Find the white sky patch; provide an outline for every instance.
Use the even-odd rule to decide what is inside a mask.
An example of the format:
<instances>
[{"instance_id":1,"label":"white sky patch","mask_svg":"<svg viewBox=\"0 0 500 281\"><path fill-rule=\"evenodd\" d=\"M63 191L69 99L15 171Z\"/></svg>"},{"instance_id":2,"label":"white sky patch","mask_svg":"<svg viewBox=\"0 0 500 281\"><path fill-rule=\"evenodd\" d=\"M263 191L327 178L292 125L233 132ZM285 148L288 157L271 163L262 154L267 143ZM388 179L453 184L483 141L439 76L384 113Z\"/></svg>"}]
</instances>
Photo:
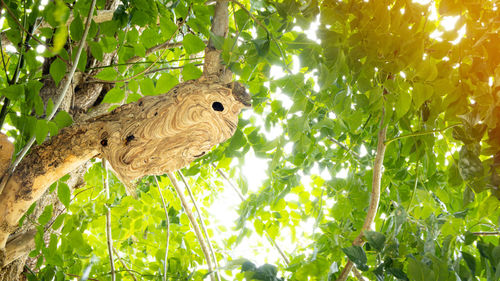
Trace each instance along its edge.
<instances>
[{"instance_id":1,"label":"white sky patch","mask_svg":"<svg viewBox=\"0 0 500 281\"><path fill-rule=\"evenodd\" d=\"M292 68L291 70L293 74L297 74L300 70L300 61L298 57L299 56L293 55L292 58ZM285 75L283 72L283 76Z\"/></svg>"},{"instance_id":2,"label":"white sky patch","mask_svg":"<svg viewBox=\"0 0 500 281\"><path fill-rule=\"evenodd\" d=\"M282 92L278 87L275 93L272 93L272 95L274 99L282 102L282 106L286 109L290 109L293 104L293 100L287 95L283 93Z\"/></svg>"},{"instance_id":3,"label":"white sky patch","mask_svg":"<svg viewBox=\"0 0 500 281\"><path fill-rule=\"evenodd\" d=\"M491 88L492 87L494 83L494 79L491 75L488 80L488 84Z\"/></svg>"},{"instance_id":4,"label":"white sky patch","mask_svg":"<svg viewBox=\"0 0 500 281\"><path fill-rule=\"evenodd\" d=\"M446 16L441 19L440 23L446 31L450 31L454 29L457 22L460 17L461 16Z\"/></svg>"},{"instance_id":5,"label":"white sky patch","mask_svg":"<svg viewBox=\"0 0 500 281\"><path fill-rule=\"evenodd\" d=\"M286 73L283 71L282 67L276 65L272 65L270 69L270 77L273 79L279 79L285 76ZM265 85L265 86L269 88L269 84ZM267 83L269 82L264 82Z\"/></svg>"},{"instance_id":6,"label":"white sky patch","mask_svg":"<svg viewBox=\"0 0 500 281\"><path fill-rule=\"evenodd\" d=\"M40 54L44 52L46 49L46 47L42 45L38 45L36 48L36 52Z\"/></svg>"},{"instance_id":7,"label":"white sky patch","mask_svg":"<svg viewBox=\"0 0 500 281\"><path fill-rule=\"evenodd\" d=\"M362 144L360 147L360 149L359 156L362 157L366 155L367 155L367 151L365 146Z\"/></svg>"},{"instance_id":8,"label":"white sky patch","mask_svg":"<svg viewBox=\"0 0 500 281\"><path fill-rule=\"evenodd\" d=\"M463 25L458 31L458 35L456 39L452 41L450 41L450 43L455 45L459 43L462 39L463 38L465 37L466 29L466 25Z\"/></svg>"},{"instance_id":9,"label":"white sky patch","mask_svg":"<svg viewBox=\"0 0 500 281\"><path fill-rule=\"evenodd\" d=\"M343 168L336 174L336 178L346 179L348 175L348 170L347 168Z\"/></svg>"},{"instance_id":10,"label":"white sky patch","mask_svg":"<svg viewBox=\"0 0 500 281\"><path fill-rule=\"evenodd\" d=\"M11 44L10 44L6 46L5 49L7 52L11 53L15 53L17 51L15 47Z\"/></svg>"}]
</instances>

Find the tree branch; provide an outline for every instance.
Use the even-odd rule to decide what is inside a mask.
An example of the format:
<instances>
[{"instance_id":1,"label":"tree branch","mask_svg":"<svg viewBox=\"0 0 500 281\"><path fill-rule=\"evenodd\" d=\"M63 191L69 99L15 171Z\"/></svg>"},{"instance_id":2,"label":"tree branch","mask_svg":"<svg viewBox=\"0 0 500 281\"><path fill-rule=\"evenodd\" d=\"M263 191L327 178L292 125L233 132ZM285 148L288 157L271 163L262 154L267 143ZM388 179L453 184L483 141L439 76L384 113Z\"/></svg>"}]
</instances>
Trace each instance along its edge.
<instances>
[{"instance_id":1,"label":"tree branch","mask_svg":"<svg viewBox=\"0 0 500 281\"><path fill-rule=\"evenodd\" d=\"M216 267L217 268L219 267L218 264L216 256L205 225L201 212L195 199L192 192L190 187L182 173L178 170L178 174L183 182L187 190L192 202L195 207L196 212L202 229L210 251ZM218 281L220 281L221 280L218 271L216 271L216 276Z\"/></svg>"},{"instance_id":2,"label":"tree branch","mask_svg":"<svg viewBox=\"0 0 500 281\"><path fill-rule=\"evenodd\" d=\"M385 141L386 146L387 145L394 141L405 138L419 136L442 132L454 127L460 126L462 124L453 124L442 129L438 129L429 131L425 131L412 133L396 137Z\"/></svg>"},{"instance_id":3,"label":"tree branch","mask_svg":"<svg viewBox=\"0 0 500 281\"><path fill-rule=\"evenodd\" d=\"M130 276L136 281L137 281L137 279L133 273L135 273L135 271L130 270L125 263L121 258L118 253L116 249L113 246L113 251L114 253L117 257L120 262Z\"/></svg>"},{"instance_id":4,"label":"tree branch","mask_svg":"<svg viewBox=\"0 0 500 281\"><path fill-rule=\"evenodd\" d=\"M380 196L380 192L381 182L383 163L386 146L385 140L387 127L382 127L384 123L384 113L382 113L382 117L380 121L380 125L382 129L378 132L378 138L377 153L374 162L373 169L372 188L369 207L367 213L363 226L360 233L354 240L352 244L356 246L362 246L364 243L363 238L365 230L370 230L376 215L378 207ZM340 281L345 281L347 278L353 266L353 262L349 260L345 267L338 278L335 280Z\"/></svg>"},{"instance_id":5,"label":"tree branch","mask_svg":"<svg viewBox=\"0 0 500 281\"><path fill-rule=\"evenodd\" d=\"M192 225L199 243L206 259L208 268L212 281L216 281L214 274L213 267L211 261L210 255L198 225L195 218L190 209L186 199L182 191L179 186L174 174L173 175L170 171L167 175L172 183L178 195L184 209Z\"/></svg>"},{"instance_id":6,"label":"tree branch","mask_svg":"<svg viewBox=\"0 0 500 281\"><path fill-rule=\"evenodd\" d=\"M165 253L164 268L164 272L163 281L167 281L168 258L169 243L170 233L170 225L168 211L160 186L158 181L157 176L154 176L160 197L162 202L162 206L165 213L166 221L166 242Z\"/></svg>"},{"instance_id":7,"label":"tree branch","mask_svg":"<svg viewBox=\"0 0 500 281\"><path fill-rule=\"evenodd\" d=\"M113 253L112 248L113 250L113 244L111 228L111 210L110 206L106 206L107 210L106 215L106 236L107 240L108 254L110 262L111 274L111 280L114 281L116 277L115 274L114 260ZM103 160L103 164L105 172L104 179L104 184L106 195L106 200L110 200L109 182L109 178L108 169L107 165L106 160Z\"/></svg>"},{"instance_id":8,"label":"tree branch","mask_svg":"<svg viewBox=\"0 0 500 281\"><path fill-rule=\"evenodd\" d=\"M74 59L73 64L66 78L65 84L57 101L51 113L47 116L46 120L51 120L54 116L62 103L67 93L78 64L78 62L90 28L91 18L96 4L96 0L92 0L91 5L87 19L84 32ZM24 157L36 140L34 135L28 142L19 155L9 168L6 174L3 178L0 184L0 194L1 194L6 184L12 175L17 166ZM6 6L2 1L3 5Z\"/></svg>"}]
</instances>

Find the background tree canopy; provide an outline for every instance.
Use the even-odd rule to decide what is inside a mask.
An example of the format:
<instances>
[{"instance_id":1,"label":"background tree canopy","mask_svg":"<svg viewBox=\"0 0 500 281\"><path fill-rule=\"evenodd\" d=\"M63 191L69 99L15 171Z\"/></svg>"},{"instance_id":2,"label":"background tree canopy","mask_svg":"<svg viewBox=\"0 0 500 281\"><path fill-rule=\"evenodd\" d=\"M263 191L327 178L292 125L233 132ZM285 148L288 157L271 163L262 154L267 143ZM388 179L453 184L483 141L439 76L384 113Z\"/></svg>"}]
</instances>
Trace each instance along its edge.
<instances>
[{"instance_id":1,"label":"background tree canopy","mask_svg":"<svg viewBox=\"0 0 500 281\"><path fill-rule=\"evenodd\" d=\"M213 30L215 4L199 0L96 0L2 0L0 93L3 104L0 114L1 129L15 144L14 160L33 136L38 144L64 127L149 95L162 95L180 82L201 77L209 38L236 80L244 84L251 94L253 107L242 114L234 137L181 171L200 210L210 245L202 247L176 191L169 177L144 177L138 184L138 200L126 195L124 186L98 158L60 179L22 217L17 233L33 233L35 243L28 245L14 262L1 268L0 277L7 281L19 277L31 280L264 280L500 280L500 36L500 4L491 0L382 1L336 0L229 0L227 38ZM271 251L279 251L278 259L266 259L252 251L236 257L231 250L246 243L250 250L259 239ZM237 220L221 223L224 217L211 211L218 204L236 205ZM67 96L57 103L81 44L83 47ZM227 174L240 194L234 192L225 178ZM86 24L89 11L93 11L93 19ZM55 107L60 109L53 118L49 118ZM107 228L108 209L111 225Z\"/></svg>"}]
</instances>

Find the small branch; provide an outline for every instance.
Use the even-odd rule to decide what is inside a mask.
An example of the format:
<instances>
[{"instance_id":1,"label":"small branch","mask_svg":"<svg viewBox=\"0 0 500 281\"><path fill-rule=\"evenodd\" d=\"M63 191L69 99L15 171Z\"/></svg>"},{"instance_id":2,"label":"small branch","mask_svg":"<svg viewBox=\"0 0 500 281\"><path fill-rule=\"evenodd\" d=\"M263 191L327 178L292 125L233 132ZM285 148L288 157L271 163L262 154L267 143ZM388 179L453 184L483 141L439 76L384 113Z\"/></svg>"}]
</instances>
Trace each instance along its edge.
<instances>
[{"instance_id":1,"label":"small branch","mask_svg":"<svg viewBox=\"0 0 500 281\"><path fill-rule=\"evenodd\" d=\"M396 140L402 139L405 138L419 136L431 134L436 133L440 133L454 127L460 126L462 124L454 124L441 129L439 129L428 131L417 132L409 134L396 137L385 141L385 145L387 145Z\"/></svg>"},{"instance_id":2,"label":"small branch","mask_svg":"<svg viewBox=\"0 0 500 281\"><path fill-rule=\"evenodd\" d=\"M500 232L496 231L498 232L474 232L471 234L478 236L500 236Z\"/></svg>"},{"instance_id":3,"label":"small branch","mask_svg":"<svg viewBox=\"0 0 500 281\"><path fill-rule=\"evenodd\" d=\"M137 279L133 273L135 273L135 271L129 269L125 263L121 258L118 253L117 251L113 246L113 251L114 253L117 257L120 262L130 276L136 281L137 281Z\"/></svg>"},{"instance_id":4,"label":"small branch","mask_svg":"<svg viewBox=\"0 0 500 281\"><path fill-rule=\"evenodd\" d=\"M220 169L216 168L217 166L213 163L211 163L212 167L227 181L232 188L237 194L242 202L246 200L242 193L241 192L233 183L226 174L225 172Z\"/></svg>"},{"instance_id":5,"label":"small branch","mask_svg":"<svg viewBox=\"0 0 500 281\"><path fill-rule=\"evenodd\" d=\"M106 236L107 240L108 252L110 262L111 274L111 280L114 281L116 277L115 274L114 259L112 250L113 248L113 244L111 228L111 208L108 206L106 206L107 210L106 217ZM108 166L105 159L104 161L103 159L103 164L105 172L104 179L104 184L106 195L106 200L110 200L109 181Z\"/></svg>"},{"instance_id":6,"label":"small branch","mask_svg":"<svg viewBox=\"0 0 500 281\"><path fill-rule=\"evenodd\" d=\"M169 241L170 233L170 225L168 211L160 186L158 181L157 176L154 176L160 196L162 203L163 209L165 213L166 221L166 241L164 267L164 272L163 281L167 281L168 258Z\"/></svg>"},{"instance_id":7,"label":"small branch","mask_svg":"<svg viewBox=\"0 0 500 281\"><path fill-rule=\"evenodd\" d=\"M98 82L105 83L115 83L126 82L130 80L134 79L144 74L150 70L159 60L164 54L167 49L164 49L160 55L158 56L154 62L142 71L134 75L133 76L118 80L113 81L109 81L97 79L93 80ZM191 10L192 6L190 5L188 9L187 14L184 18L182 22L178 24L176 29L171 36L165 43L169 43L174 37L180 29L185 23L186 22Z\"/></svg>"},{"instance_id":8,"label":"small branch","mask_svg":"<svg viewBox=\"0 0 500 281\"><path fill-rule=\"evenodd\" d=\"M376 215L380 198L380 192L382 172L383 163L386 146L385 140L387 127L382 127L384 123L384 113L382 113L382 117L380 121L380 125L382 129L378 132L378 138L377 153L374 162L373 169L372 188L369 207L367 213L363 226L360 233L354 240L352 244L356 246L362 246L364 243L363 238L365 230L370 230ZM345 267L336 281L345 281L347 278L353 266L353 262L349 260Z\"/></svg>"},{"instance_id":9,"label":"small branch","mask_svg":"<svg viewBox=\"0 0 500 281\"><path fill-rule=\"evenodd\" d=\"M331 137L328 137L327 139L334 143L352 155L359 160L361 159L360 155L351 149L349 148L339 141Z\"/></svg>"},{"instance_id":10,"label":"small branch","mask_svg":"<svg viewBox=\"0 0 500 281\"><path fill-rule=\"evenodd\" d=\"M162 71L167 70L179 69L183 69L184 68L184 64L183 66L174 66L161 68L152 70L145 73L144 74L146 75L151 74ZM204 65L200 63L198 64L193 64L196 66L200 66Z\"/></svg>"},{"instance_id":11,"label":"small branch","mask_svg":"<svg viewBox=\"0 0 500 281\"><path fill-rule=\"evenodd\" d=\"M210 251L216 267L217 268L219 267L215 253L211 243L210 238L206 229L201 212L195 199L192 192L190 187L182 173L178 170L178 174L183 182L187 190L192 202L195 207L196 212L202 229ZM216 276L218 281L220 281L221 280L218 271L216 271Z\"/></svg>"},{"instance_id":12,"label":"small branch","mask_svg":"<svg viewBox=\"0 0 500 281\"><path fill-rule=\"evenodd\" d=\"M81 278L81 276L79 275L72 274L68 273L64 273L65 275L73 277ZM94 281L98 281L100 280L92 278L88 278L86 280Z\"/></svg>"},{"instance_id":13,"label":"small branch","mask_svg":"<svg viewBox=\"0 0 500 281\"><path fill-rule=\"evenodd\" d=\"M91 18L96 4L96 0L92 0L91 5L87 19L84 32L74 59L73 64L66 78L65 84L57 101L51 113L47 116L46 120L50 121L54 116L62 103L67 93L78 64L78 62L90 28ZM34 135L28 142L14 162L10 166L8 171L1 181L0 186L0 194L2 193L3 189L8 181L12 175L17 166L27 153L36 140ZM6 6L2 0L1 0L3 5Z\"/></svg>"},{"instance_id":14,"label":"small branch","mask_svg":"<svg viewBox=\"0 0 500 281\"><path fill-rule=\"evenodd\" d=\"M182 46L182 42L179 42L171 43L168 41L163 43L162 43L152 47L146 50L145 55L145 57L149 56L150 54L163 49L167 49L176 48ZM138 62L144 57L137 56L135 56L131 58L125 63L132 64ZM204 41L205 43L207 42L205 41Z\"/></svg>"},{"instance_id":15,"label":"small branch","mask_svg":"<svg viewBox=\"0 0 500 281\"><path fill-rule=\"evenodd\" d=\"M210 255L198 225L195 218L190 209L186 199L182 191L179 186L174 174L170 172L167 174L178 195L184 209L192 225L199 243L206 259L209 272L210 272L211 280L214 281L216 280L213 272L213 267L211 262Z\"/></svg>"}]
</instances>

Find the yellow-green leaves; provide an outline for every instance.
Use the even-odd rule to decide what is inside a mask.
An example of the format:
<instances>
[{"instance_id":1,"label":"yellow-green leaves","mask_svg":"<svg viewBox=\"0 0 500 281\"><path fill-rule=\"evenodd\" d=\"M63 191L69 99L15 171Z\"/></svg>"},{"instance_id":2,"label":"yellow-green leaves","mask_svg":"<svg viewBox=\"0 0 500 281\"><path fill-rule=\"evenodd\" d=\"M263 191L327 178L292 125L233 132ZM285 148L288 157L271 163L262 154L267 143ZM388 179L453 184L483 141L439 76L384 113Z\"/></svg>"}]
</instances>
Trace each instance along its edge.
<instances>
[{"instance_id":1,"label":"yellow-green leaves","mask_svg":"<svg viewBox=\"0 0 500 281\"><path fill-rule=\"evenodd\" d=\"M192 54L200 52L205 49L205 44L199 37L192 34L187 34L184 38L182 42L185 49L188 54Z\"/></svg>"}]
</instances>

